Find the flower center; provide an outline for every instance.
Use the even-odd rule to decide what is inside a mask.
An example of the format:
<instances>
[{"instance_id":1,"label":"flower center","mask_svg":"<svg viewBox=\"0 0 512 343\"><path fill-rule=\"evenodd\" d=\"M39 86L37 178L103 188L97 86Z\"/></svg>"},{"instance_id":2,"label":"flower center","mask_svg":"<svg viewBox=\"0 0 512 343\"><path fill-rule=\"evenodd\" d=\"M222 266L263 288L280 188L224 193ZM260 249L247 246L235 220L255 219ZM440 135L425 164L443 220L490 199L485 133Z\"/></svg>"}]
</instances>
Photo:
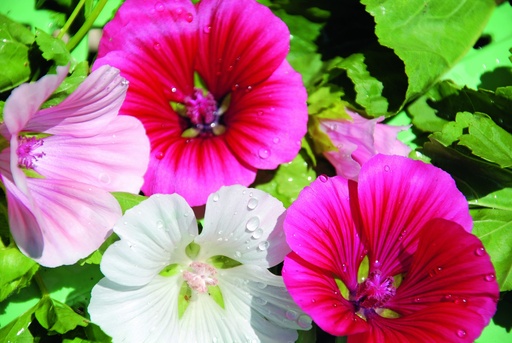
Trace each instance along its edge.
<instances>
[{"instance_id":1,"label":"flower center","mask_svg":"<svg viewBox=\"0 0 512 343\"><path fill-rule=\"evenodd\" d=\"M205 263L194 261L189 266L190 269L183 272L183 277L186 282L190 288L200 293L206 293L208 290L208 286L215 286L218 284L218 280L214 277L217 272L216 269L210 265Z\"/></svg>"},{"instance_id":2,"label":"flower center","mask_svg":"<svg viewBox=\"0 0 512 343\"><path fill-rule=\"evenodd\" d=\"M387 301L394 296L396 292L396 288L393 284L394 278L390 276L384 278L378 270L370 273L366 279L361 283L358 286L352 301L354 302L356 312L364 318L371 312L375 312L376 309L382 308Z\"/></svg>"},{"instance_id":3,"label":"flower center","mask_svg":"<svg viewBox=\"0 0 512 343\"><path fill-rule=\"evenodd\" d=\"M21 168L34 169L34 162L46 155L40 149L44 143L43 139L39 139L32 137L19 136L19 145L16 151L18 158L18 166Z\"/></svg>"},{"instance_id":4,"label":"flower center","mask_svg":"<svg viewBox=\"0 0 512 343\"><path fill-rule=\"evenodd\" d=\"M195 88L191 96L187 96L184 100L184 110L180 111L178 109L178 113L188 118L190 127L184 131L182 135L184 137L190 137L215 135L219 135L225 132L225 127L220 122L221 115L225 112L223 106L220 108L217 107L217 103L212 94L208 92L204 93L202 89L198 88Z\"/></svg>"}]
</instances>

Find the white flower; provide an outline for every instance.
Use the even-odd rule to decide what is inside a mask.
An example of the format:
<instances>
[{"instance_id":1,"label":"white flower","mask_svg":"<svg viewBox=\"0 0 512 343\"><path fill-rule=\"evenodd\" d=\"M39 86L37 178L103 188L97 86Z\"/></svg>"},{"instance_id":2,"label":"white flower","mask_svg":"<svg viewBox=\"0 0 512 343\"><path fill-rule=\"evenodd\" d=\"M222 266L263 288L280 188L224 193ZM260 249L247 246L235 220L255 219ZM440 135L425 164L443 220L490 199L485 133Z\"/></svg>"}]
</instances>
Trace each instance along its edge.
<instances>
[{"instance_id":1,"label":"white flower","mask_svg":"<svg viewBox=\"0 0 512 343\"><path fill-rule=\"evenodd\" d=\"M261 191L236 185L222 188L208 198L203 229L199 235L196 219L192 210L180 195L154 195L126 212L114 228L120 239L108 248L101 263L101 269L105 276L93 289L89 310L92 321L98 325L117 342L294 342L297 338L297 329L310 329L312 320L295 305L285 288L281 277L271 273L267 269L281 262L290 249L286 243L282 227L285 209L278 200Z\"/></svg>"}]
</instances>

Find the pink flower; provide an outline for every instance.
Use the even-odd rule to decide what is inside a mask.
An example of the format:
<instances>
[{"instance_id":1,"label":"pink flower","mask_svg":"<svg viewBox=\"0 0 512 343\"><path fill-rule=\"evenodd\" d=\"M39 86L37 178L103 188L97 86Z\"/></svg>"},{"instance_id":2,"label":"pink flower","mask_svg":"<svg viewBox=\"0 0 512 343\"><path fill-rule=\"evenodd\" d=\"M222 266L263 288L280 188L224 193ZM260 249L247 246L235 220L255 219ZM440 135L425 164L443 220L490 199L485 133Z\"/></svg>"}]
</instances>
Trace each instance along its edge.
<instances>
[{"instance_id":1,"label":"pink flower","mask_svg":"<svg viewBox=\"0 0 512 343\"><path fill-rule=\"evenodd\" d=\"M120 206L109 192L114 191L138 192L142 184L149 157L149 143L141 123L133 117L117 116L129 83L119 75L118 69L104 66L94 72L69 96L61 103L53 107L40 109L41 105L56 89L67 75L68 67L57 67L57 75L47 75L34 83L24 84L15 89L5 103L4 112L4 122L0 127L0 131L9 144L0 154L0 172L7 194L9 221L12 234L21 251L41 264L50 267L73 263L95 251L110 233L112 227L121 214Z\"/></svg>"},{"instance_id":2,"label":"pink flower","mask_svg":"<svg viewBox=\"0 0 512 343\"><path fill-rule=\"evenodd\" d=\"M329 136L336 151L324 151L324 155L335 168L337 174L346 178L357 181L361 166L377 153L388 155L394 155L407 156L411 150L409 147L397 139L396 136L399 132L408 128L407 126L392 126L385 124L381 124L385 117L367 119L352 111L346 110L353 120L338 120L322 119L320 122L320 129Z\"/></svg>"},{"instance_id":3,"label":"pink flower","mask_svg":"<svg viewBox=\"0 0 512 343\"><path fill-rule=\"evenodd\" d=\"M289 46L289 31L283 22L271 13L269 9L253 0L203 0L194 6L189 0L166 1L128 0L120 8L113 20L106 25L95 66L110 64L120 69L123 76L130 80L130 87L121 113L137 117L143 122L151 143L151 159L142 190L147 196L156 193L179 193L193 206L205 204L208 195L224 185L240 184L247 185L253 183L257 169L274 169L280 164L292 160L298 152L307 124L306 93L299 74L292 69L285 59ZM201 76L207 91L194 86L194 72Z\"/></svg>"},{"instance_id":4,"label":"pink flower","mask_svg":"<svg viewBox=\"0 0 512 343\"><path fill-rule=\"evenodd\" d=\"M331 178L321 176L302 192L288 210L284 225L287 241L293 251L285 259L283 271L284 282L295 301L325 331L338 336L348 336L348 342L474 342L495 312L499 291L493 266L479 239L470 233L472 222L466 201L449 175L436 167L402 157L377 155L362 166L358 184L338 176Z\"/></svg>"}]
</instances>

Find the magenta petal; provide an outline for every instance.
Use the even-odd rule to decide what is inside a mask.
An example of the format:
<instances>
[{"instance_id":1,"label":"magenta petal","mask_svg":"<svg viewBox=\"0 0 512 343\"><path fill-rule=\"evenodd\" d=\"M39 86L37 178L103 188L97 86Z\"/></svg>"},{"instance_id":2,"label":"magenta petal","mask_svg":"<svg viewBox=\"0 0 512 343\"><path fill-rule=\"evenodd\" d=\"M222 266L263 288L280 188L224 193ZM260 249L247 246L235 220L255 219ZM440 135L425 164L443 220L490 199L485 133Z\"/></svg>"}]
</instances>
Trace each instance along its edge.
<instances>
[{"instance_id":1,"label":"magenta petal","mask_svg":"<svg viewBox=\"0 0 512 343\"><path fill-rule=\"evenodd\" d=\"M254 87L272 74L284 60L289 49L289 31L285 24L271 12L269 8L251 0L230 0L226 1L210 0L203 0L198 5L197 9L199 17L199 36L200 46L198 58L197 69L206 82L208 88L216 98L221 98L233 89L245 90L249 87Z\"/></svg>"},{"instance_id":2,"label":"magenta petal","mask_svg":"<svg viewBox=\"0 0 512 343\"><path fill-rule=\"evenodd\" d=\"M285 258L282 273L284 283L293 299L301 309L305 312L325 331L333 335L346 335L368 330L369 328L366 322L355 314L354 306L342 296L338 287L331 273L321 269L307 262L292 252Z\"/></svg>"},{"instance_id":3,"label":"magenta petal","mask_svg":"<svg viewBox=\"0 0 512 343\"><path fill-rule=\"evenodd\" d=\"M48 75L44 76L35 83L25 83L14 89L5 103L3 119L8 130L12 135L16 135L24 128L27 123L37 112L46 99L55 91L66 76L68 72L68 67L57 67L57 75Z\"/></svg>"},{"instance_id":4,"label":"magenta petal","mask_svg":"<svg viewBox=\"0 0 512 343\"><path fill-rule=\"evenodd\" d=\"M46 178L53 179L73 180L85 183L110 191L122 191L134 193L138 193L143 183L143 177L149 161L149 143L142 125L136 118L125 116L118 116L97 135L90 137L73 137L65 135L58 135L47 137L44 141L44 148L45 156L37 162L35 170Z\"/></svg>"},{"instance_id":5,"label":"magenta petal","mask_svg":"<svg viewBox=\"0 0 512 343\"><path fill-rule=\"evenodd\" d=\"M384 275L396 275L408 268L411 254L416 250L418 234L428 221L434 218L442 218L451 220L463 226L466 231L470 231L472 226L472 220L469 214L467 202L463 195L457 188L453 179L445 172L431 165L399 156L377 155L363 165L359 176L358 191L358 198L362 221L362 235L366 240L365 245L369 251L370 262L380 269Z\"/></svg>"},{"instance_id":6,"label":"magenta petal","mask_svg":"<svg viewBox=\"0 0 512 343\"><path fill-rule=\"evenodd\" d=\"M436 307L439 313L448 312L454 317L445 322L438 321L437 326L449 327L453 334L459 330L466 332L465 339L471 342L479 336L482 330L489 322L496 310L496 305L499 295L499 289L495 276L495 272L489 256L485 251L479 239L466 231L456 223L440 219L436 219L429 222L422 230L417 250L414 255L410 270L397 290L396 296L386 304L398 312L407 316L411 313L422 312L432 306ZM437 321L436 316L431 321Z\"/></svg>"},{"instance_id":7,"label":"magenta petal","mask_svg":"<svg viewBox=\"0 0 512 343\"><path fill-rule=\"evenodd\" d=\"M256 86L249 92L238 91L233 93L230 107L224 118L227 127L226 140L230 148L239 159L252 166L259 169L274 169L281 163L291 161L297 154L301 146L300 141L306 132L308 119L306 102L307 96L300 74L294 71L285 59L270 78Z\"/></svg>"},{"instance_id":8,"label":"magenta petal","mask_svg":"<svg viewBox=\"0 0 512 343\"><path fill-rule=\"evenodd\" d=\"M26 179L33 199L30 209L37 220L38 227L26 227L34 222L28 217L10 216L11 224L11 230L16 241L22 250L28 253L34 251L41 252L40 256L28 255L44 266L53 267L65 264L73 264L79 259L87 256L99 247L109 235L114 224L121 215L121 210L118 203L110 193L88 185L70 181L39 179ZM36 236L42 235L42 246L32 247L29 239L24 238L24 232L30 232ZM20 197L15 200L20 202Z\"/></svg>"},{"instance_id":9,"label":"magenta petal","mask_svg":"<svg viewBox=\"0 0 512 343\"><path fill-rule=\"evenodd\" d=\"M348 181L340 177L329 178L321 176L309 186L303 189L296 201L290 206L287 212L284 224L284 228L288 243L292 250L304 260L318 267L333 273L332 277L336 276L345 282L349 289L354 290L357 284L357 271L363 256L363 247L358 237L351 211L351 205L349 199Z\"/></svg>"},{"instance_id":10,"label":"magenta petal","mask_svg":"<svg viewBox=\"0 0 512 343\"><path fill-rule=\"evenodd\" d=\"M177 193L183 196L191 206L195 206L205 204L208 196L224 185L240 184L245 185L251 184L256 175L256 170L241 164L232 154L222 137L216 137L209 139L195 139L188 141L180 138L174 141L162 135L159 144L152 145L159 155L151 159L148 170L145 176L146 181L142 189L146 195L158 193Z\"/></svg>"}]
</instances>

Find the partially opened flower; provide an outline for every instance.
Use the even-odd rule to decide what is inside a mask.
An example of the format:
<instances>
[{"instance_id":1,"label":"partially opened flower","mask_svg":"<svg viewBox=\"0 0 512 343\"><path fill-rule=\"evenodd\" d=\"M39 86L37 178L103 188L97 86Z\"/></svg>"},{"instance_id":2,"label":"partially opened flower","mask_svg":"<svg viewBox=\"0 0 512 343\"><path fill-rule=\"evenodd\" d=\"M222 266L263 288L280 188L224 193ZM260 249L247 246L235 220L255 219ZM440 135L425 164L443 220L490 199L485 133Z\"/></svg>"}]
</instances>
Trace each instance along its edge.
<instances>
[{"instance_id":1,"label":"partially opened flower","mask_svg":"<svg viewBox=\"0 0 512 343\"><path fill-rule=\"evenodd\" d=\"M448 174L431 165L397 156L377 155L362 166L358 184L338 176L331 178L322 176L303 191L288 210L284 225L288 243L294 252L286 256L283 271L283 279L293 299L325 331L338 336L348 336L348 342L474 342L495 312L499 292L493 266L479 239L469 232L472 224L466 201Z\"/></svg>"},{"instance_id":2,"label":"partially opened flower","mask_svg":"<svg viewBox=\"0 0 512 343\"><path fill-rule=\"evenodd\" d=\"M194 6L189 0L128 0L121 6L113 20L105 26L104 34L99 47L99 57L94 66L109 64L120 69L122 75L131 82L121 113L138 117L143 123L151 142L151 158L143 189L146 195L157 193L179 193L192 206L205 204L208 195L224 185L240 184L247 185L253 183L257 169L273 169L282 163L291 161L298 153L301 139L307 130L306 93L299 74L294 71L285 59L289 46L290 35L286 25L267 8L253 0L203 0ZM195 73L202 79L202 88L195 81Z\"/></svg>"},{"instance_id":3,"label":"partially opened flower","mask_svg":"<svg viewBox=\"0 0 512 343\"><path fill-rule=\"evenodd\" d=\"M89 310L92 320L117 342L288 342L297 340L297 329L310 329L311 319L299 310L286 291L281 277L271 273L266 269L279 263L289 251L282 229L284 207L279 201L264 192L236 185L222 188L208 198L203 229L199 234L194 212L180 195L154 195L128 211L113 229L121 239L107 249L100 265L105 277L93 289Z\"/></svg>"},{"instance_id":4,"label":"partially opened flower","mask_svg":"<svg viewBox=\"0 0 512 343\"><path fill-rule=\"evenodd\" d=\"M397 133L408 128L405 126L393 126L381 123L385 119L382 117L371 119L367 119L354 112L347 109L346 112L351 116L352 120L340 120L322 119L320 122L320 129L329 136L336 150L323 152L324 155L335 168L337 174L348 179L357 180L362 165L372 157L377 154L407 156L411 149L406 145L397 139Z\"/></svg>"},{"instance_id":5,"label":"partially opened flower","mask_svg":"<svg viewBox=\"0 0 512 343\"><path fill-rule=\"evenodd\" d=\"M0 127L0 131L9 144L0 154L0 172L7 194L9 221L12 234L21 251L46 267L74 263L97 249L111 232L111 228L121 215L120 206L109 192L114 191L138 192L142 184L149 157L149 144L142 125L136 118L117 115L126 93L127 83L115 68L104 66L89 75L68 98L54 107L39 109L44 101L56 90L67 74L68 67L57 67L57 75L47 75L34 83L24 84L15 89L7 100L4 107L4 122Z\"/></svg>"}]
</instances>

